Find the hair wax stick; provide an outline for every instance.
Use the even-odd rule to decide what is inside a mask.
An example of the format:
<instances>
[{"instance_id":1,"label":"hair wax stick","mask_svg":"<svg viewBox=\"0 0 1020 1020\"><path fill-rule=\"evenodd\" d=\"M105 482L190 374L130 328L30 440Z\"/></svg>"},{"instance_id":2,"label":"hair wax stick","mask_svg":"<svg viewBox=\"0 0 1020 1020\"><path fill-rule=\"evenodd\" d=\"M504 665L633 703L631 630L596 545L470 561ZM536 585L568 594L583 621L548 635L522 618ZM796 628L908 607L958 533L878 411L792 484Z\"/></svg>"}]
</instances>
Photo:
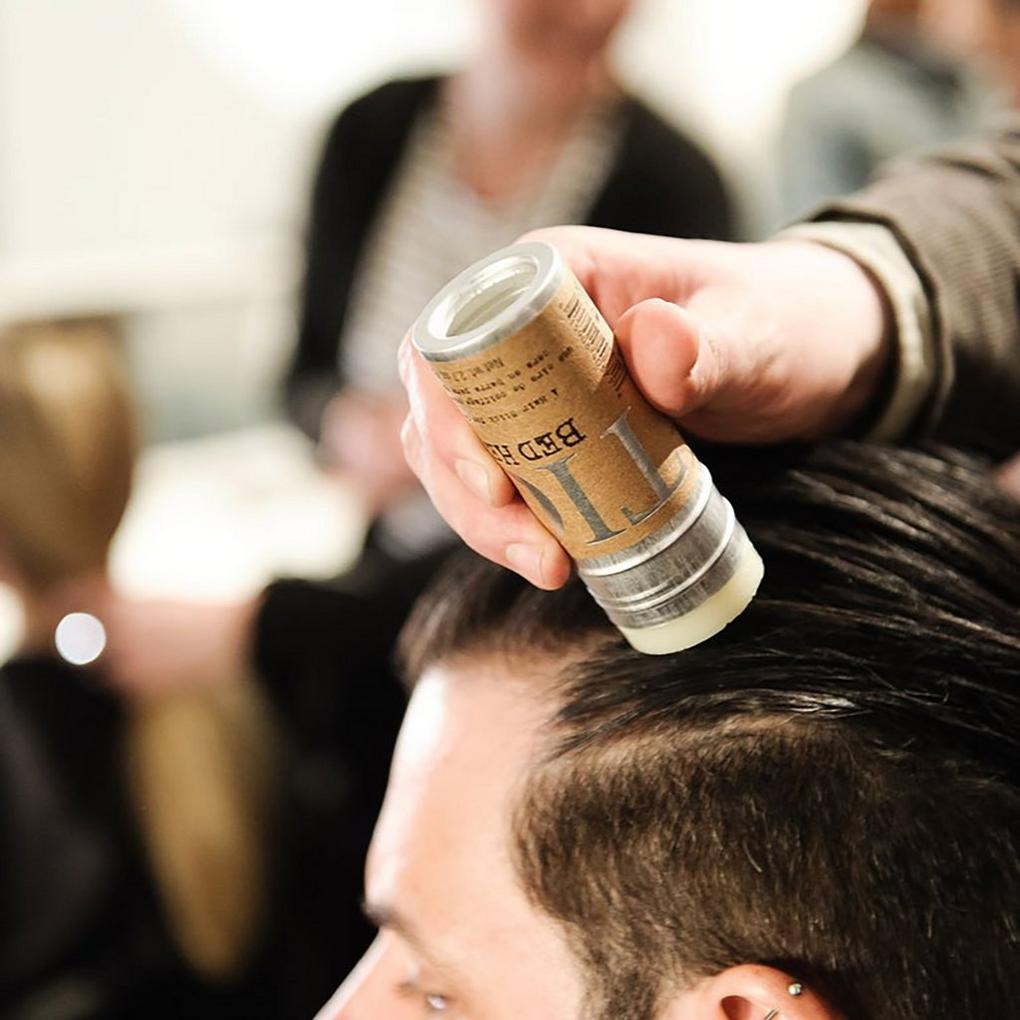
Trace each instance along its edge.
<instances>
[{"instance_id":1,"label":"hair wax stick","mask_svg":"<svg viewBox=\"0 0 1020 1020\"><path fill-rule=\"evenodd\" d=\"M710 638L742 612L753 598L763 576L763 563L725 500L670 420L649 405L630 378L609 327L554 247L541 242L519 244L500 250L462 272L434 297L413 327L412 340L494 458L504 467L531 508L568 551L591 594L635 648L652 655L677 651Z\"/></svg>"}]
</instances>

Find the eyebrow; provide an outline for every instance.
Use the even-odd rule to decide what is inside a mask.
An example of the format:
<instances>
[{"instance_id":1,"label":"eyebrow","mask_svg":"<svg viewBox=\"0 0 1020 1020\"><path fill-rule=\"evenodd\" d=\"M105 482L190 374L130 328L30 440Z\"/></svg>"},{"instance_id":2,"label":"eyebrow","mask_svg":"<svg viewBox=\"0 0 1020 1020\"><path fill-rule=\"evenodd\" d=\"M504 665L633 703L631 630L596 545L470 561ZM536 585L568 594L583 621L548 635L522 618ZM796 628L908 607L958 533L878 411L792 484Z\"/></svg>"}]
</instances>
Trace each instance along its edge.
<instances>
[{"instance_id":1,"label":"eyebrow","mask_svg":"<svg viewBox=\"0 0 1020 1020\"><path fill-rule=\"evenodd\" d=\"M424 957L437 968L447 970L451 969L444 964L427 948L425 940L417 927L394 907L388 904L370 902L366 900L362 904L362 911L368 920L379 928L385 928L397 933L409 943Z\"/></svg>"},{"instance_id":2,"label":"eyebrow","mask_svg":"<svg viewBox=\"0 0 1020 1020\"><path fill-rule=\"evenodd\" d=\"M394 908L387 904L375 903L364 900L361 906L362 911L366 918L376 926L389 928L406 937L411 941L419 941L413 925Z\"/></svg>"}]
</instances>

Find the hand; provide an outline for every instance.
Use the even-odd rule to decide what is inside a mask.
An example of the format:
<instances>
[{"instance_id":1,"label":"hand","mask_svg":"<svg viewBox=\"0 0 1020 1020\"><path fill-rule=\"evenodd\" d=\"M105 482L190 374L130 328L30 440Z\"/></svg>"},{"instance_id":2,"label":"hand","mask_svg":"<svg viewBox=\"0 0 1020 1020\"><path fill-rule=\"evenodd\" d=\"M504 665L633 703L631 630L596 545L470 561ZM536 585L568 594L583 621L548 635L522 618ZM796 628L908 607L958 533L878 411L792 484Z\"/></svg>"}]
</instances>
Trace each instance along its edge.
<instances>
[{"instance_id":1,"label":"hand","mask_svg":"<svg viewBox=\"0 0 1020 1020\"><path fill-rule=\"evenodd\" d=\"M248 672L254 637L253 630L258 599L227 603L197 603L163 600L130 600L113 596L101 611L109 642L100 662L103 677L110 686L128 697L141 698L155 696L168 691L238 681Z\"/></svg>"},{"instance_id":2,"label":"hand","mask_svg":"<svg viewBox=\"0 0 1020 1020\"><path fill-rule=\"evenodd\" d=\"M321 433L322 447L330 464L353 482L365 502L368 512L374 516L400 500L417 486L417 480L407 464L400 442L400 429L407 412L407 403L403 393L381 394L348 387L331 401L323 415Z\"/></svg>"},{"instance_id":3,"label":"hand","mask_svg":"<svg viewBox=\"0 0 1020 1020\"><path fill-rule=\"evenodd\" d=\"M865 410L885 371L891 344L884 298L867 273L849 257L816 243L790 240L751 245L669 239L579 227L564 227L532 233L525 240L548 240L558 248L613 329L632 376L652 404L679 421L683 431L720 442L763 443L838 434ZM401 373L411 404L403 435L406 457L442 515L473 549L545 588L559 587L569 576L570 558L525 506L509 479L487 453L406 337L400 351Z\"/></svg>"}]
</instances>

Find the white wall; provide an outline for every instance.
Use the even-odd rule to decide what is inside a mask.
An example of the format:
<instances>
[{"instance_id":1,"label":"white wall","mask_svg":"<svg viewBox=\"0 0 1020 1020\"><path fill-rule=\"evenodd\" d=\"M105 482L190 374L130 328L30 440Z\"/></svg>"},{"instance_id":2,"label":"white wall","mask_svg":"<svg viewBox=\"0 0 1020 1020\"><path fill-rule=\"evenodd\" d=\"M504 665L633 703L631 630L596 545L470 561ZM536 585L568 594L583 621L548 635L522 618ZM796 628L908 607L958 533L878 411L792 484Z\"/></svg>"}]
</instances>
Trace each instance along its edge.
<instances>
[{"instance_id":1,"label":"white wall","mask_svg":"<svg viewBox=\"0 0 1020 1020\"><path fill-rule=\"evenodd\" d=\"M472 38L472 0L23 0L0 0L0 253L6 257L141 247L177 247L211 241L262 237L292 230L300 215L302 190L321 117L367 83L396 70L454 63ZM669 111L688 120L737 166L756 148L790 79L842 46L858 17L858 0L644 0L620 48L625 74Z\"/></svg>"}]
</instances>

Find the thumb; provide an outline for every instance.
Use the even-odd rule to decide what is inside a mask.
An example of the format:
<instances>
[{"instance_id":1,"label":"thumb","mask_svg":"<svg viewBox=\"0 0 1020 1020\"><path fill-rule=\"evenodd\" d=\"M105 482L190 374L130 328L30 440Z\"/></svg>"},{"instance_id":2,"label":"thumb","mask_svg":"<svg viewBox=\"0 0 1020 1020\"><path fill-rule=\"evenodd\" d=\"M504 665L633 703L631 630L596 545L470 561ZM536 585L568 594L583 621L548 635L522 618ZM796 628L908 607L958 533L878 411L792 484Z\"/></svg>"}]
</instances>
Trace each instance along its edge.
<instances>
[{"instance_id":1,"label":"thumb","mask_svg":"<svg viewBox=\"0 0 1020 1020\"><path fill-rule=\"evenodd\" d=\"M688 311L677 304L654 297L632 306L618 321L615 334L632 377L651 404L670 417L679 418L699 408L712 398L718 386L718 352L710 340L708 330Z\"/></svg>"}]
</instances>

